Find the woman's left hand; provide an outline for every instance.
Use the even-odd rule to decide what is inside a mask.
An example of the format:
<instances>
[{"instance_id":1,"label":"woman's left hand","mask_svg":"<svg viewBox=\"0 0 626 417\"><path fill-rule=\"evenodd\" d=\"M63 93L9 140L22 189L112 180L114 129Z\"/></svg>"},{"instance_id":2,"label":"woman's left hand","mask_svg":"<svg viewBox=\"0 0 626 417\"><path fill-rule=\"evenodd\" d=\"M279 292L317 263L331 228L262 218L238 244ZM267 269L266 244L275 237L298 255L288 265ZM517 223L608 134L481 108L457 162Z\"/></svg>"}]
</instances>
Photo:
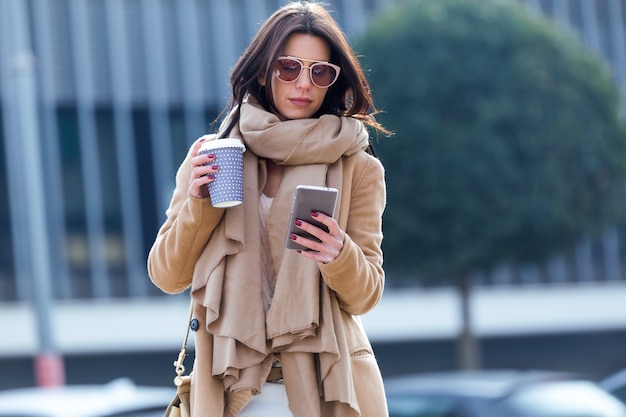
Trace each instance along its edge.
<instances>
[{"instance_id":1,"label":"woman's left hand","mask_svg":"<svg viewBox=\"0 0 626 417\"><path fill-rule=\"evenodd\" d=\"M340 253L344 243L345 233L339 226L334 218L318 212L312 212L311 217L328 227L329 231L327 232L320 228L303 220L296 220L296 226L301 229L320 239L320 242L295 235L291 235L290 239L299 244L312 250L309 251L303 250L299 252L302 256L325 263L332 262Z\"/></svg>"}]
</instances>

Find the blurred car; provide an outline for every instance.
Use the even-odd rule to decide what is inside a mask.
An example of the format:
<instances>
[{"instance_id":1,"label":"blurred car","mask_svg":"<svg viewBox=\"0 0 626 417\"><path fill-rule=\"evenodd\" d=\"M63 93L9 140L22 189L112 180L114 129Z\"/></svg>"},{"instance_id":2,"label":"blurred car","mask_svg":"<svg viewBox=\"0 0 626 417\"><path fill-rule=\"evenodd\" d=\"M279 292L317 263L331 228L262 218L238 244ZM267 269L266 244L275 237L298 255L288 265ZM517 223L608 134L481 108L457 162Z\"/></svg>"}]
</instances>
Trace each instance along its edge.
<instances>
[{"instance_id":1,"label":"blurred car","mask_svg":"<svg viewBox=\"0 0 626 417\"><path fill-rule=\"evenodd\" d=\"M175 394L175 388L166 388L137 386L131 381L127 379L119 379L103 385L72 385L50 388L23 388L0 391L0 417L162 417L167 407Z\"/></svg>"},{"instance_id":2,"label":"blurred car","mask_svg":"<svg viewBox=\"0 0 626 417\"><path fill-rule=\"evenodd\" d=\"M625 404L626 402L626 368L611 375L599 382L599 385L608 392L616 397Z\"/></svg>"},{"instance_id":3,"label":"blurred car","mask_svg":"<svg viewBox=\"0 0 626 417\"><path fill-rule=\"evenodd\" d=\"M626 406L591 381L571 374L545 371L529 371L489 370L487 371L453 372L411 375L385 378L385 385L388 401L390 417L626 417Z\"/></svg>"}]
</instances>

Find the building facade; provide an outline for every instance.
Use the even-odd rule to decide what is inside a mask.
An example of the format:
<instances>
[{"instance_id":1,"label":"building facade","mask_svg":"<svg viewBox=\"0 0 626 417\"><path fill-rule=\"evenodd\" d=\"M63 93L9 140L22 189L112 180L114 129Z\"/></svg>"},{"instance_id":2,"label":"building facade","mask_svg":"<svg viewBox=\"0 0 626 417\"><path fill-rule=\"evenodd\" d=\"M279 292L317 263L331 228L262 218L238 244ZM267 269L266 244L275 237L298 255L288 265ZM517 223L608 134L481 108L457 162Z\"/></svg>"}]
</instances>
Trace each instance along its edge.
<instances>
[{"instance_id":1,"label":"building facade","mask_svg":"<svg viewBox=\"0 0 626 417\"><path fill-rule=\"evenodd\" d=\"M1 0L0 9L0 302L28 300L35 287L46 284L55 299L151 297L161 294L150 284L145 267L146 255L168 205L176 168L191 142L207 131L229 97L229 71L264 19L285 1L271 0ZM626 3L622 0L518 0L530 9L553 19L566 30L571 30L613 68L615 78L626 95ZM548 263L549 281L571 281L566 264L574 263L574 281L605 280L625 280L623 231L616 225L599 243L582 241L570 263L563 256ZM338 0L330 2L334 14L350 40L356 39L376 12L404 0ZM480 278L486 283L536 282L538 274L531 268L518 274L504 268Z\"/></svg>"}]
</instances>

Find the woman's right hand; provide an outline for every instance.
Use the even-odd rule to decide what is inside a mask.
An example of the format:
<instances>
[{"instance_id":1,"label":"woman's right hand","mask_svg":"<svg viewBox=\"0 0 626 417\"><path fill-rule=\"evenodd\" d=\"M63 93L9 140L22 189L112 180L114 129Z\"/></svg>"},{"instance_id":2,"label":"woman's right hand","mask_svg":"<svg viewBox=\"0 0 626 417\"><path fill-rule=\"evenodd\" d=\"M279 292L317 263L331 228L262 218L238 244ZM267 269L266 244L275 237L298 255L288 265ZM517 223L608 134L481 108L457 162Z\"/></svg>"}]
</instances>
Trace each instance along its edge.
<instances>
[{"instance_id":1,"label":"woman's right hand","mask_svg":"<svg viewBox=\"0 0 626 417\"><path fill-rule=\"evenodd\" d=\"M211 153L198 154L199 151L202 144L206 139L204 136L194 143L191 151L194 156L191 159L192 169L188 189L188 194L197 198L205 198L209 196L207 185L215 180L214 174L220 169L215 162L215 155Z\"/></svg>"}]
</instances>

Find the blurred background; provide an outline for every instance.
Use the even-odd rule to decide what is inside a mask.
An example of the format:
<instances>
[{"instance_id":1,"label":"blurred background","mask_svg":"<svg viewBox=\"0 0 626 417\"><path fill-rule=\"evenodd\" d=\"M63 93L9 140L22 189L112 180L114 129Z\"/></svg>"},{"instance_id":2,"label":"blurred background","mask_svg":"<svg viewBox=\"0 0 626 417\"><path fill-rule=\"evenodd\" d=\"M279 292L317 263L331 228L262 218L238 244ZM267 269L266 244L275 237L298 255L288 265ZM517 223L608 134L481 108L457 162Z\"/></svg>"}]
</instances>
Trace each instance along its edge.
<instances>
[{"instance_id":1,"label":"blurred background","mask_svg":"<svg viewBox=\"0 0 626 417\"><path fill-rule=\"evenodd\" d=\"M384 125L397 133L391 138L373 139L387 172L388 208L385 217L386 292L378 308L362 318L385 376L414 372L463 369L536 368L582 372L601 378L626 366L626 230L623 217L626 170L626 5L623 0L505 0L499 1L340 0L327 2L364 63ZM168 205L176 170L190 143L207 131L229 96L229 71L263 21L285 1L259 0L0 0L0 389L64 383L101 383L122 376L147 385L170 385L187 318L188 294L163 295L150 283L144 263Z\"/></svg>"}]
</instances>

